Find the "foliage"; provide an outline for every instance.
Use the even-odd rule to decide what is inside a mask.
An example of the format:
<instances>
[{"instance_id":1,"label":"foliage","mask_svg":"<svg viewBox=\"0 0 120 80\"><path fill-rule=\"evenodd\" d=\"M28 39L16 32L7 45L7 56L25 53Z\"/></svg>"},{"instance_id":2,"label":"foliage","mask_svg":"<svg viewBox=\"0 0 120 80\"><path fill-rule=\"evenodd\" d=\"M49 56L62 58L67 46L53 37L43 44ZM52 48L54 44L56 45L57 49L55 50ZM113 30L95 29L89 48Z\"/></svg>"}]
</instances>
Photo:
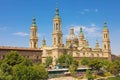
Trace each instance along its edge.
<instances>
[{"instance_id":1,"label":"foliage","mask_svg":"<svg viewBox=\"0 0 120 80\"><path fill-rule=\"evenodd\" d=\"M35 68L34 70L32 67L33 66L29 66L17 65L18 66L14 66L13 71L13 79L16 80L39 80L36 74Z\"/></svg>"},{"instance_id":2,"label":"foliage","mask_svg":"<svg viewBox=\"0 0 120 80\"><path fill-rule=\"evenodd\" d=\"M74 65L70 65L69 70L71 75L74 76L75 74L76 66Z\"/></svg>"},{"instance_id":3,"label":"foliage","mask_svg":"<svg viewBox=\"0 0 120 80\"><path fill-rule=\"evenodd\" d=\"M108 68L108 72L109 70L112 74L117 75L119 74L120 70L120 61L116 60L117 61L112 62L110 66Z\"/></svg>"},{"instance_id":4,"label":"foliage","mask_svg":"<svg viewBox=\"0 0 120 80\"><path fill-rule=\"evenodd\" d=\"M48 74L44 66L40 65L28 66L18 65L14 67L13 70L13 79L16 80L35 80L46 79L48 75Z\"/></svg>"},{"instance_id":5,"label":"foliage","mask_svg":"<svg viewBox=\"0 0 120 80\"><path fill-rule=\"evenodd\" d=\"M40 64L38 65L34 65L33 67L36 71L39 78L40 79L46 79L48 75L48 74L47 70L46 70L44 65Z\"/></svg>"},{"instance_id":6,"label":"foliage","mask_svg":"<svg viewBox=\"0 0 120 80\"><path fill-rule=\"evenodd\" d=\"M51 65L53 61L53 58L50 56L46 58L45 63L46 67L50 67L48 66Z\"/></svg>"},{"instance_id":7,"label":"foliage","mask_svg":"<svg viewBox=\"0 0 120 80\"><path fill-rule=\"evenodd\" d=\"M79 65L79 61L78 61L74 59L73 60L72 65L74 65L76 69L77 69L77 68Z\"/></svg>"},{"instance_id":8,"label":"foliage","mask_svg":"<svg viewBox=\"0 0 120 80\"><path fill-rule=\"evenodd\" d=\"M22 62L19 64L27 66L32 66L33 65L32 61L27 58L23 58Z\"/></svg>"},{"instance_id":9,"label":"foliage","mask_svg":"<svg viewBox=\"0 0 120 80\"><path fill-rule=\"evenodd\" d=\"M89 62L87 58L86 60L85 56L83 59L82 57L81 64L84 65L88 65Z\"/></svg>"},{"instance_id":10,"label":"foliage","mask_svg":"<svg viewBox=\"0 0 120 80\"><path fill-rule=\"evenodd\" d=\"M111 76L113 75L109 72L105 72L104 75L104 76L108 77L106 76Z\"/></svg>"},{"instance_id":11,"label":"foliage","mask_svg":"<svg viewBox=\"0 0 120 80\"><path fill-rule=\"evenodd\" d=\"M48 74L44 66L40 65L41 64L37 65L33 65L33 64L29 59L25 58L20 55L15 51L10 51L12 52L7 53L5 59L1 62L0 69L0 80L38 80L42 79L43 80L47 78Z\"/></svg>"},{"instance_id":12,"label":"foliage","mask_svg":"<svg viewBox=\"0 0 120 80\"><path fill-rule=\"evenodd\" d=\"M4 60L2 61L5 63L11 66L13 66L17 64L19 64L23 61L23 57L15 51L11 51L12 52L8 52L6 55Z\"/></svg>"},{"instance_id":13,"label":"foliage","mask_svg":"<svg viewBox=\"0 0 120 80\"><path fill-rule=\"evenodd\" d=\"M104 65L102 60L100 59L92 59L94 60L90 60L88 66L95 70L98 70L99 72L100 68L104 67L102 66Z\"/></svg>"},{"instance_id":14,"label":"foliage","mask_svg":"<svg viewBox=\"0 0 120 80\"><path fill-rule=\"evenodd\" d=\"M88 80L93 80L92 72L89 70L86 71L86 76Z\"/></svg>"},{"instance_id":15,"label":"foliage","mask_svg":"<svg viewBox=\"0 0 120 80\"><path fill-rule=\"evenodd\" d=\"M58 58L57 63L58 63L63 66L63 65L67 67L68 67L72 64L73 60L73 59L72 55L68 54L64 54L66 55L62 55Z\"/></svg>"},{"instance_id":16,"label":"foliage","mask_svg":"<svg viewBox=\"0 0 120 80\"><path fill-rule=\"evenodd\" d=\"M120 80L120 77L111 77L113 78L109 78L106 80Z\"/></svg>"},{"instance_id":17,"label":"foliage","mask_svg":"<svg viewBox=\"0 0 120 80\"><path fill-rule=\"evenodd\" d=\"M1 66L1 70L3 73L7 73L11 74L12 70L12 67L5 63L2 63Z\"/></svg>"}]
</instances>

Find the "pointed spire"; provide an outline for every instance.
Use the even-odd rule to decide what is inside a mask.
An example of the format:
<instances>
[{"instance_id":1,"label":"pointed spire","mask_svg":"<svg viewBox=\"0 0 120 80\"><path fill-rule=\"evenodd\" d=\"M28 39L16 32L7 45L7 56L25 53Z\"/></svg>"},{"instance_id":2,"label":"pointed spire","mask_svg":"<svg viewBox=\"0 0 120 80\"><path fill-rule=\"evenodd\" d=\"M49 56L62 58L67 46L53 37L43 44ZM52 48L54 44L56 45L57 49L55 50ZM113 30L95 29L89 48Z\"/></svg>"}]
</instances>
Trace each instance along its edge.
<instances>
[{"instance_id":1,"label":"pointed spire","mask_svg":"<svg viewBox=\"0 0 120 80\"><path fill-rule=\"evenodd\" d=\"M37 18L33 17L32 22L32 27L36 27L36 19Z\"/></svg>"},{"instance_id":2,"label":"pointed spire","mask_svg":"<svg viewBox=\"0 0 120 80\"><path fill-rule=\"evenodd\" d=\"M107 27L107 23L105 19L104 24L104 29L109 29Z\"/></svg>"},{"instance_id":3,"label":"pointed spire","mask_svg":"<svg viewBox=\"0 0 120 80\"><path fill-rule=\"evenodd\" d=\"M60 18L59 13L58 2L56 2L56 5L55 16L54 18Z\"/></svg>"},{"instance_id":4,"label":"pointed spire","mask_svg":"<svg viewBox=\"0 0 120 80\"><path fill-rule=\"evenodd\" d=\"M83 34L82 27L80 27L80 34Z\"/></svg>"},{"instance_id":5,"label":"pointed spire","mask_svg":"<svg viewBox=\"0 0 120 80\"><path fill-rule=\"evenodd\" d=\"M46 42L45 37L43 37L42 44L42 46L46 46Z\"/></svg>"}]
</instances>

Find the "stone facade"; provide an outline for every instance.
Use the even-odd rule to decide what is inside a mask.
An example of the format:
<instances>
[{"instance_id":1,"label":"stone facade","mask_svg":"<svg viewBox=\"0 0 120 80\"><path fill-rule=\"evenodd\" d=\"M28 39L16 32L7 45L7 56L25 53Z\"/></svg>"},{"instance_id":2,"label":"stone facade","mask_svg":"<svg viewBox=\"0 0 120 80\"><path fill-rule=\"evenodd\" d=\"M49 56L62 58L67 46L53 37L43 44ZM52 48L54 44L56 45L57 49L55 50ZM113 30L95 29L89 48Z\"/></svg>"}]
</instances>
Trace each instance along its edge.
<instances>
[{"instance_id":1,"label":"stone facade","mask_svg":"<svg viewBox=\"0 0 120 80\"><path fill-rule=\"evenodd\" d=\"M18 53L24 57L28 57L26 58L30 59L34 61L38 61L41 62L42 57L41 59L42 54L42 50L38 49L24 48L16 47L12 47L0 46L0 60L4 59L5 56L8 52L13 51L17 51Z\"/></svg>"}]
</instances>

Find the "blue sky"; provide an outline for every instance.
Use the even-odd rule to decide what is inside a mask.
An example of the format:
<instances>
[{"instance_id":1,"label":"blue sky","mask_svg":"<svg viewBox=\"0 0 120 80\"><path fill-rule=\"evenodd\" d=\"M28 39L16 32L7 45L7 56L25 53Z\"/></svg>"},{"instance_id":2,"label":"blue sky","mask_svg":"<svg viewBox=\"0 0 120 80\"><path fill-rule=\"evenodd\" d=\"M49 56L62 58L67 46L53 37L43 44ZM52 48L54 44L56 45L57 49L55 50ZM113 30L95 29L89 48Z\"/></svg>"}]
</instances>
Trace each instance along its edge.
<instances>
[{"instance_id":1,"label":"blue sky","mask_svg":"<svg viewBox=\"0 0 120 80\"><path fill-rule=\"evenodd\" d=\"M107 22L108 27L110 31L110 35L112 52L114 54L120 54L120 44L119 46L120 38L119 36L120 32L120 7L120 0L58 0L58 4L60 13L60 16L62 20L62 28L64 36L62 37L64 38L63 41L65 43L66 36L69 34L69 29L73 26L75 29L75 33L78 34L80 25L81 27L82 25L84 29L83 29L87 40L88 40L91 47L94 47L95 45L96 39L98 40L101 45L101 36L104 20L108 21ZM29 36L32 17L36 17L37 27L38 25L39 41L39 48L44 35L47 41L47 45L51 46L51 42L52 38L51 33L52 35L52 26L54 14L55 14L56 0L0 0L0 46L10 46L25 47L29 47Z\"/></svg>"}]
</instances>

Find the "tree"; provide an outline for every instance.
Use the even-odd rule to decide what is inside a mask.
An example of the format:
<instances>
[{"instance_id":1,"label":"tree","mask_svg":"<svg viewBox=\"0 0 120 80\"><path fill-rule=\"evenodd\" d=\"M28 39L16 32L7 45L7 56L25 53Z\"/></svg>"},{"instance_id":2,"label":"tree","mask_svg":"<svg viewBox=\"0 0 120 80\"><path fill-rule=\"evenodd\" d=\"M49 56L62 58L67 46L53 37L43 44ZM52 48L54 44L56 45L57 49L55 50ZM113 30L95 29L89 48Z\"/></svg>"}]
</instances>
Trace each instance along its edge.
<instances>
[{"instance_id":1,"label":"tree","mask_svg":"<svg viewBox=\"0 0 120 80\"><path fill-rule=\"evenodd\" d=\"M5 73L11 74L12 72L12 67L5 63L2 63L1 66L1 70L4 74Z\"/></svg>"},{"instance_id":2,"label":"tree","mask_svg":"<svg viewBox=\"0 0 120 80\"><path fill-rule=\"evenodd\" d=\"M79 65L79 61L78 61L74 59L72 63L73 66L74 64L75 68L76 69L77 69Z\"/></svg>"},{"instance_id":3,"label":"tree","mask_svg":"<svg viewBox=\"0 0 120 80\"><path fill-rule=\"evenodd\" d=\"M45 63L46 67L50 67L48 66L51 65L53 61L53 58L50 56L46 58Z\"/></svg>"},{"instance_id":4,"label":"tree","mask_svg":"<svg viewBox=\"0 0 120 80\"><path fill-rule=\"evenodd\" d=\"M83 59L82 57L81 64L84 65L88 65L89 62L87 58L86 60L85 56Z\"/></svg>"},{"instance_id":5,"label":"tree","mask_svg":"<svg viewBox=\"0 0 120 80\"><path fill-rule=\"evenodd\" d=\"M14 65L13 72L13 79L16 80L39 80L37 77L35 69L32 68L32 66L26 66L20 65L16 65L15 67Z\"/></svg>"},{"instance_id":6,"label":"tree","mask_svg":"<svg viewBox=\"0 0 120 80\"><path fill-rule=\"evenodd\" d=\"M46 70L44 65L40 64L38 65L34 65L33 68L37 70L37 74L39 78L40 79L45 80L43 79L47 79L48 75L48 74L47 70Z\"/></svg>"},{"instance_id":7,"label":"tree","mask_svg":"<svg viewBox=\"0 0 120 80\"><path fill-rule=\"evenodd\" d=\"M7 53L5 59L1 62L0 69L0 80L41 80L41 79L43 80L47 78L48 74L48 73L45 68L44 66L40 65L36 65L34 64L33 66L33 64L29 59L25 58L20 55L15 51L10 51L12 52Z\"/></svg>"},{"instance_id":8,"label":"tree","mask_svg":"<svg viewBox=\"0 0 120 80\"><path fill-rule=\"evenodd\" d=\"M26 58L23 58L22 62L19 64L27 66L32 66L33 65L32 61L25 57Z\"/></svg>"},{"instance_id":9,"label":"tree","mask_svg":"<svg viewBox=\"0 0 120 80\"><path fill-rule=\"evenodd\" d=\"M108 71L109 71L113 74L117 76L119 74L120 70L120 61L116 60L115 61L111 63L112 64L108 67Z\"/></svg>"},{"instance_id":10,"label":"tree","mask_svg":"<svg viewBox=\"0 0 120 80\"><path fill-rule=\"evenodd\" d=\"M98 59L92 59L94 60L90 60L88 66L95 70L99 71L101 67L102 68L103 67L103 63L102 60Z\"/></svg>"},{"instance_id":11,"label":"tree","mask_svg":"<svg viewBox=\"0 0 120 80\"><path fill-rule=\"evenodd\" d=\"M76 75L75 74L76 69L77 70L79 63L77 60L73 60L72 64L69 66L69 70L72 76Z\"/></svg>"},{"instance_id":12,"label":"tree","mask_svg":"<svg viewBox=\"0 0 120 80\"><path fill-rule=\"evenodd\" d=\"M88 80L93 80L92 72L89 70L86 71L86 76Z\"/></svg>"},{"instance_id":13,"label":"tree","mask_svg":"<svg viewBox=\"0 0 120 80\"><path fill-rule=\"evenodd\" d=\"M68 67L72 64L73 60L73 59L72 55L68 54L64 54L66 55L62 55L58 58L57 63L58 63L62 66Z\"/></svg>"},{"instance_id":14,"label":"tree","mask_svg":"<svg viewBox=\"0 0 120 80\"><path fill-rule=\"evenodd\" d=\"M23 57L19 54L17 54L19 53L15 51L11 51L7 53L4 60L2 62L7 64L11 66L13 66L19 64L23 61Z\"/></svg>"},{"instance_id":15,"label":"tree","mask_svg":"<svg viewBox=\"0 0 120 80\"><path fill-rule=\"evenodd\" d=\"M75 74L76 66L74 65L70 65L69 70L71 75L74 76Z\"/></svg>"}]
</instances>

